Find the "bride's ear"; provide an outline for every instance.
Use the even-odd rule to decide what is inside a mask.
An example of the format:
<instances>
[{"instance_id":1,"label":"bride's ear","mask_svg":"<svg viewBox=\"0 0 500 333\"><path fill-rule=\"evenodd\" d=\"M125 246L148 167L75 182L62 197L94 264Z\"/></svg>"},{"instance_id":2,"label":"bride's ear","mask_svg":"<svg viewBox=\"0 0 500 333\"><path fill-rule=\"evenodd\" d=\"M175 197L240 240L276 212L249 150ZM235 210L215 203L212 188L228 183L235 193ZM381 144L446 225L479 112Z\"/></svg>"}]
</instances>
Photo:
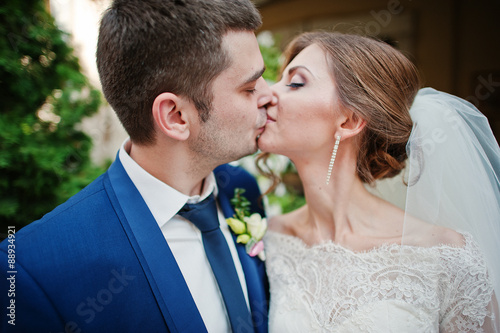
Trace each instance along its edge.
<instances>
[{"instance_id":1,"label":"bride's ear","mask_svg":"<svg viewBox=\"0 0 500 333\"><path fill-rule=\"evenodd\" d=\"M184 141L190 136L190 120L189 116L191 106L181 97L169 92L165 92L157 96L153 102L152 113L157 128L165 135L173 139L180 141Z\"/></svg>"},{"instance_id":2,"label":"bride's ear","mask_svg":"<svg viewBox=\"0 0 500 333\"><path fill-rule=\"evenodd\" d=\"M358 116L352 111L348 111L342 118L340 122L340 125L335 135L337 136L340 135L344 139L356 136L358 134L363 130L366 125L366 121Z\"/></svg>"}]
</instances>

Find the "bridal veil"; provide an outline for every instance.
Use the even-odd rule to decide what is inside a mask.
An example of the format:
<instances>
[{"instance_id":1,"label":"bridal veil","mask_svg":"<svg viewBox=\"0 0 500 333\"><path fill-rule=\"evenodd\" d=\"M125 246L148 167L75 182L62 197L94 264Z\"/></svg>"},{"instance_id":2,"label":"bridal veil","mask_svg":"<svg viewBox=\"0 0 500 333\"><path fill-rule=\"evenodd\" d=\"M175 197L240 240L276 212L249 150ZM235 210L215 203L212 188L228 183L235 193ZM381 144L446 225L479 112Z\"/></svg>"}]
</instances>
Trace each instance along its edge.
<instances>
[{"instance_id":1,"label":"bridal veil","mask_svg":"<svg viewBox=\"0 0 500 333\"><path fill-rule=\"evenodd\" d=\"M429 88L419 90L410 111L414 126L407 145L408 161L405 177L406 186L405 217L402 244L409 243L410 232L419 225L414 221L418 219L436 225L452 229L461 233L469 233L478 244L486 263L489 279L493 285L494 293L488 308L489 314L485 326L487 332L500 332L498 313L498 304L494 296L500 294L500 149L486 118L470 103L457 97ZM478 290L474 292L478 295L488 290ZM472 288L485 289L483 285ZM463 274L477 274L471 271ZM435 264L440 264L437 258Z\"/></svg>"}]
</instances>

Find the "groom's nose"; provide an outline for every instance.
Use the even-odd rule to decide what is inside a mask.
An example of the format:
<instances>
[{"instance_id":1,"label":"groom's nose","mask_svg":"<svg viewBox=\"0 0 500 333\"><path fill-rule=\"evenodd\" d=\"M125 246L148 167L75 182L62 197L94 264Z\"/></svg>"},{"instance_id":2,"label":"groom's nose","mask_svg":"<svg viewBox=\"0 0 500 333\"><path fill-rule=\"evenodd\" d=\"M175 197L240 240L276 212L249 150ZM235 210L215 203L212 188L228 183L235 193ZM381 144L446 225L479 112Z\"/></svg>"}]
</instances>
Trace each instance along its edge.
<instances>
[{"instance_id":1,"label":"groom's nose","mask_svg":"<svg viewBox=\"0 0 500 333\"><path fill-rule=\"evenodd\" d=\"M257 82L256 87L257 92L259 92L258 104L258 108L265 108L267 104L271 102L272 98L272 93L270 88L265 79L261 77Z\"/></svg>"}]
</instances>

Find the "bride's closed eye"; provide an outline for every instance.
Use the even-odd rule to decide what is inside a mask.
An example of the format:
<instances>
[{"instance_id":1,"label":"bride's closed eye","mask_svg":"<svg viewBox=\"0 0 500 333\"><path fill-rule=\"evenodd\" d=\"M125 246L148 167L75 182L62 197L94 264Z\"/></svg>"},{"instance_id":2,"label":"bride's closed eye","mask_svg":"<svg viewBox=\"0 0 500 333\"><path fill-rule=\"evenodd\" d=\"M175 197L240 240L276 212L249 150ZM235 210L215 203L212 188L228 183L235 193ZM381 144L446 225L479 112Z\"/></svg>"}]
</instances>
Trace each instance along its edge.
<instances>
[{"instance_id":1,"label":"bride's closed eye","mask_svg":"<svg viewBox=\"0 0 500 333\"><path fill-rule=\"evenodd\" d=\"M302 87L306 84L304 83L298 83L290 82L292 83L285 85L294 89Z\"/></svg>"},{"instance_id":2,"label":"bride's closed eye","mask_svg":"<svg viewBox=\"0 0 500 333\"><path fill-rule=\"evenodd\" d=\"M290 77L290 83L285 86L295 89L300 88L304 86L305 86L305 80L301 75L297 74L294 75Z\"/></svg>"}]
</instances>

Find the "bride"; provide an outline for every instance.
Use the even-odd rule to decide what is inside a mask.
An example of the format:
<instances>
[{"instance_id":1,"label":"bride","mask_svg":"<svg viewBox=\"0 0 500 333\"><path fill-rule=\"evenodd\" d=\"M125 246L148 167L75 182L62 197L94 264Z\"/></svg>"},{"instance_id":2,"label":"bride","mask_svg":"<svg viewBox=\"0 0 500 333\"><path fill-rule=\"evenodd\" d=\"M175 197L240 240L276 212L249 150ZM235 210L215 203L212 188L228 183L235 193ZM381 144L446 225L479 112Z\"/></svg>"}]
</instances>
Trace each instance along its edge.
<instances>
[{"instance_id":1,"label":"bride","mask_svg":"<svg viewBox=\"0 0 500 333\"><path fill-rule=\"evenodd\" d=\"M495 295L500 292L500 151L486 120L472 105L458 98L429 88L421 89L417 70L407 58L387 44L360 36L321 32L300 35L289 46L281 80L272 87L274 98L268 109L268 123L258 142L261 151L285 155L293 161L303 184L307 204L290 213L272 218L266 238L267 270L271 289L270 332L500 332L498 306ZM395 180L386 192L393 196L406 195L404 210L366 189L377 181L391 178ZM400 182L401 192L395 189Z\"/></svg>"}]
</instances>

